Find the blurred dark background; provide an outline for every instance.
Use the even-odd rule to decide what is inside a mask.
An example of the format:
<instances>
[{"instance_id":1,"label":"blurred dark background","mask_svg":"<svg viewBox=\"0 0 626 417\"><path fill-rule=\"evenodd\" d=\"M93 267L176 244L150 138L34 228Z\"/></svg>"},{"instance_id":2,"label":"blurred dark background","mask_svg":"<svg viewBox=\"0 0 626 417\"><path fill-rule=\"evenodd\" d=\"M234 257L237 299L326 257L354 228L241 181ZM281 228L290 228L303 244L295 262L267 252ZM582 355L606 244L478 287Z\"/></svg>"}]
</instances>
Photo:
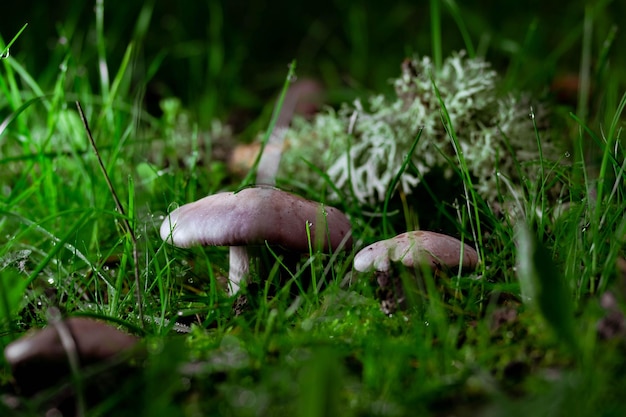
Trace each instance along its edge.
<instances>
[{"instance_id":1,"label":"blurred dark background","mask_svg":"<svg viewBox=\"0 0 626 417\"><path fill-rule=\"evenodd\" d=\"M337 103L367 91L391 91L388 79L397 75L402 58L415 54L432 56L430 1L377 1L318 0L314 2L272 1L174 1L150 0L145 2L106 0L104 4L104 31L109 71L114 74L130 41L137 45L133 62L133 73L139 85L144 77L145 106L158 114L158 100L163 97L176 96L202 120L223 116L235 110L256 114L276 93L284 80L289 62L297 59L297 75L318 78L328 87L330 103ZM456 3L442 2L442 49L444 58L449 52L467 47L460 29L465 28L477 53L486 55L503 74L515 70L515 87L541 93L559 76L577 73L580 63L586 11L592 17L591 34L593 60L599 60L604 43L626 14L626 1L589 2L575 1L566 3L551 1L505 2L491 0L468 0ZM0 35L6 44L25 23L29 25L10 51L42 85L54 79L55 67L63 61L69 47L96 87L98 83L96 1L62 0L51 2L24 0L20 2L6 2L0 8ZM608 54L612 66L624 67L626 60L620 52L626 50L623 34L618 30ZM454 18L458 11L462 25Z\"/></svg>"}]
</instances>

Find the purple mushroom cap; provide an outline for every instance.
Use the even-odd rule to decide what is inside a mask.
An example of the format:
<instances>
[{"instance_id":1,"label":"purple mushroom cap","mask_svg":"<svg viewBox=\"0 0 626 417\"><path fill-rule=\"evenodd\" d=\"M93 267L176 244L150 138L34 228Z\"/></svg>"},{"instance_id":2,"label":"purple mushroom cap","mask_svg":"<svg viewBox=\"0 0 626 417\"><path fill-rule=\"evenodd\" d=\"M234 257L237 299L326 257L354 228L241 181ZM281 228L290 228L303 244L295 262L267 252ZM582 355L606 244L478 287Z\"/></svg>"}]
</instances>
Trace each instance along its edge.
<instances>
[{"instance_id":1,"label":"purple mushroom cap","mask_svg":"<svg viewBox=\"0 0 626 417\"><path fill-rule=\"evenodd\" d=\"M164 221L160 229L160 234L163 240L178 247L189 247L197 245L235 246L261 245L266 242L271 245L278 245L288 250L305 253L309 251L309 236L307 232L307 224L310 232L310 240L313 246L327 252L337 249L344 242L345 247L351 247L351 224L345 215L338 209L305 199L301 197L275 188L261 187L252 187L236 192L225 192L212 195L182 206L171 212Z\"/></svg>"},{"instance_id":2,"label":"purple mushroom cap","mask_svg":"<svg viewBox=\"0 0 626 417\"><path fill-rule=\"evenodd\" d=\"M460 266L465 269L474 269L478 263L478 254L472 247L450 236L434 232L417 230L404 233L389 239L376 242L364 248L358 252L354 259L354 269L360 272L376 271L383 272L389 271L391 263L401 263L408 268L416 268L420 265L426 265L434 269L443 267L448 268L454 268Z\"/></svg>"}]
</instances>

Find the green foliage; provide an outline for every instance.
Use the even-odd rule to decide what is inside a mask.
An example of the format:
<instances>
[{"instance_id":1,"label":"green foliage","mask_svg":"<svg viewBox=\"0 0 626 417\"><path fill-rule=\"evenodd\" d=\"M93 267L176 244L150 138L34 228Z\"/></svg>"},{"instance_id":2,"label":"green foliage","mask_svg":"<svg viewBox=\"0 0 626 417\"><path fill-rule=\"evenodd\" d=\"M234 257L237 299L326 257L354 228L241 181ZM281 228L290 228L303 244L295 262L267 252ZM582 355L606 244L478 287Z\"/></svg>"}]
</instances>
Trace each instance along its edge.
<instances>
[{"instance_id":1,"label":"green foliage","mask_svg":"<svg viewBox=\"0 0 626 417\"><path fill-rule=\"evenodd\" d=\"M16 25L0 50L0 347L45 324L50 306L65 314L98 317L143 337L145 357L133 360L133 372L108 386L106 398L86 405L86 415L304 415L623 415L624 357L624 276L616 266L624 257L626 161L622 133L626 82L620 21L621 2L603 2L583 7L579 1L537 14L525 5L446 1L355 4L338 0L311 4L311 20L301 5L282 1L269 8L250 1L247 15L237 9L237 1L179 4L152 1L111 4L98 0L93 8L75 0L66 0L42 20L25 25L9 5L3 5L0 21ZM228 268L227 248L178 249L162 244L157 231L164 215L176 206L225 188L237 189L242 182L230 174L219 152L273 127L270 111L284 82L281 96L296 73L293 64L285 81L285 63L298 61L298 75L314 75L326 83L330 105L310 120L294 120L282 165L284 185L345 209L353 224L355 251L327 256L311 251L288 276L288 284L276 290L273 286L285 265L277 261L267 277L255 277L240 315L221 284ZM476 246L482 260L477 271L449 271L419 278L403 271L408 308L388 316L380 310L374 278L351 272L354 252L367 243L422 223L422 212L431 214L434 224ZM0 415L41 415L47 411L44 397L24 398L14 389L8 364L0 355ZM582 75L575 105L555 101L545 92L553 76L574 70ZM74 102L80 101L101 156L94 155ZM598 301L607 290L615 294L616 304L609 310ZM608 321L617 334L612 339L599 334L598 327ZM110 189L98 163L110 176ZM107 384L107 371L96 375Z\"/></svg>"},{"instance_id":2,"label":"green foliage","mask_svg":"<svg viewBox=\"0 0 626 417\"><path fill-rule=\"evenodd\" d=\"M530 231L522 227L519 231L518 248L518 271L522 297L525 302L538 308L541 314L548 324L563 343L574 351L578 351L579 346L574 324L574 311L572 302L571 289L565 284L563 276L559 272L547 248L532 235Z\"/></svg>"}]
</instances>

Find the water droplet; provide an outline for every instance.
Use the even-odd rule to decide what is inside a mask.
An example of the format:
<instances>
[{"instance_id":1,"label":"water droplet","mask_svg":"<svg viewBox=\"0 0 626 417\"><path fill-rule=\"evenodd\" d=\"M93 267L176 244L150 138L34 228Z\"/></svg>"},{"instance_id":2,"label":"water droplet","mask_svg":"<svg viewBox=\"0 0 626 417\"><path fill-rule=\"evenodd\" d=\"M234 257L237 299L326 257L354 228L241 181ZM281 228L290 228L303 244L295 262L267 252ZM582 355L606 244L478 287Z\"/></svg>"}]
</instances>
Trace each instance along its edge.
<instances>
[{"instance_id":1,"label":"water droplet","mask_svg":"<svg viewBox=\"0 0 626 417\"><path fill-rule=\"evenodd\" d=\"M177 202L173 202L169 204L168 208L168 212L171 212L179 208L179 204Z\"/></svg>"},{"instance_id":2,"label":"water droplet","mask_svg":"<svg viewBox=\"0 0 626 417\"><path fill-rule=\"evenodd\" d=\"M570 152L566 151L564 154L565 158L569 158L571 156Z\"/></svg>"},{"instance_id":3,"label":"water droplet","mask_svg":"<svg viewBox=\"0 0 626 417\"><path fill-rule=\"evenodd\" d=\"M10 50L8 47L5 52L1 55L0 54L0 59L5 59L9 57L10 55Z\"/></svg>"}]
</instances>

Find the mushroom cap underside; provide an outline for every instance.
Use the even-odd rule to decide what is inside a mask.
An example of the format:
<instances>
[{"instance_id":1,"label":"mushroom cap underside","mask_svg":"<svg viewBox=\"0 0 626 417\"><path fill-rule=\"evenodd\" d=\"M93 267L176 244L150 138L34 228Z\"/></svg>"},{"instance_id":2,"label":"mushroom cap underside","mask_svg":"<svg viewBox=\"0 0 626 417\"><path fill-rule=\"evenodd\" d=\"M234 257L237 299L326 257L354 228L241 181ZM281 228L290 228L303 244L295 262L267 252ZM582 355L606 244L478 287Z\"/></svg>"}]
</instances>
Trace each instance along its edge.
<instances>
[{"instance_id":1,"label":"mushroom cap underside","mask_svg":"<svg viewBox=\"0 0 626 417\"><path fill-rule=\"evenodd\" d=\"M324 205L275 188L263 187L250 187L237 192L225 192L212 195L182 206L171 212L161 225L160 234L163 240L178 247L189 247L197 245L232 246L239 246L263 244L279 245L289 250L301 252L309 252L309 241L314 250L319 248L324 251L335 250L345 239L345 247L351 247L352 241L350 236L351 226L346 216L336 208Z\"/></svg>"}]
</instances>

